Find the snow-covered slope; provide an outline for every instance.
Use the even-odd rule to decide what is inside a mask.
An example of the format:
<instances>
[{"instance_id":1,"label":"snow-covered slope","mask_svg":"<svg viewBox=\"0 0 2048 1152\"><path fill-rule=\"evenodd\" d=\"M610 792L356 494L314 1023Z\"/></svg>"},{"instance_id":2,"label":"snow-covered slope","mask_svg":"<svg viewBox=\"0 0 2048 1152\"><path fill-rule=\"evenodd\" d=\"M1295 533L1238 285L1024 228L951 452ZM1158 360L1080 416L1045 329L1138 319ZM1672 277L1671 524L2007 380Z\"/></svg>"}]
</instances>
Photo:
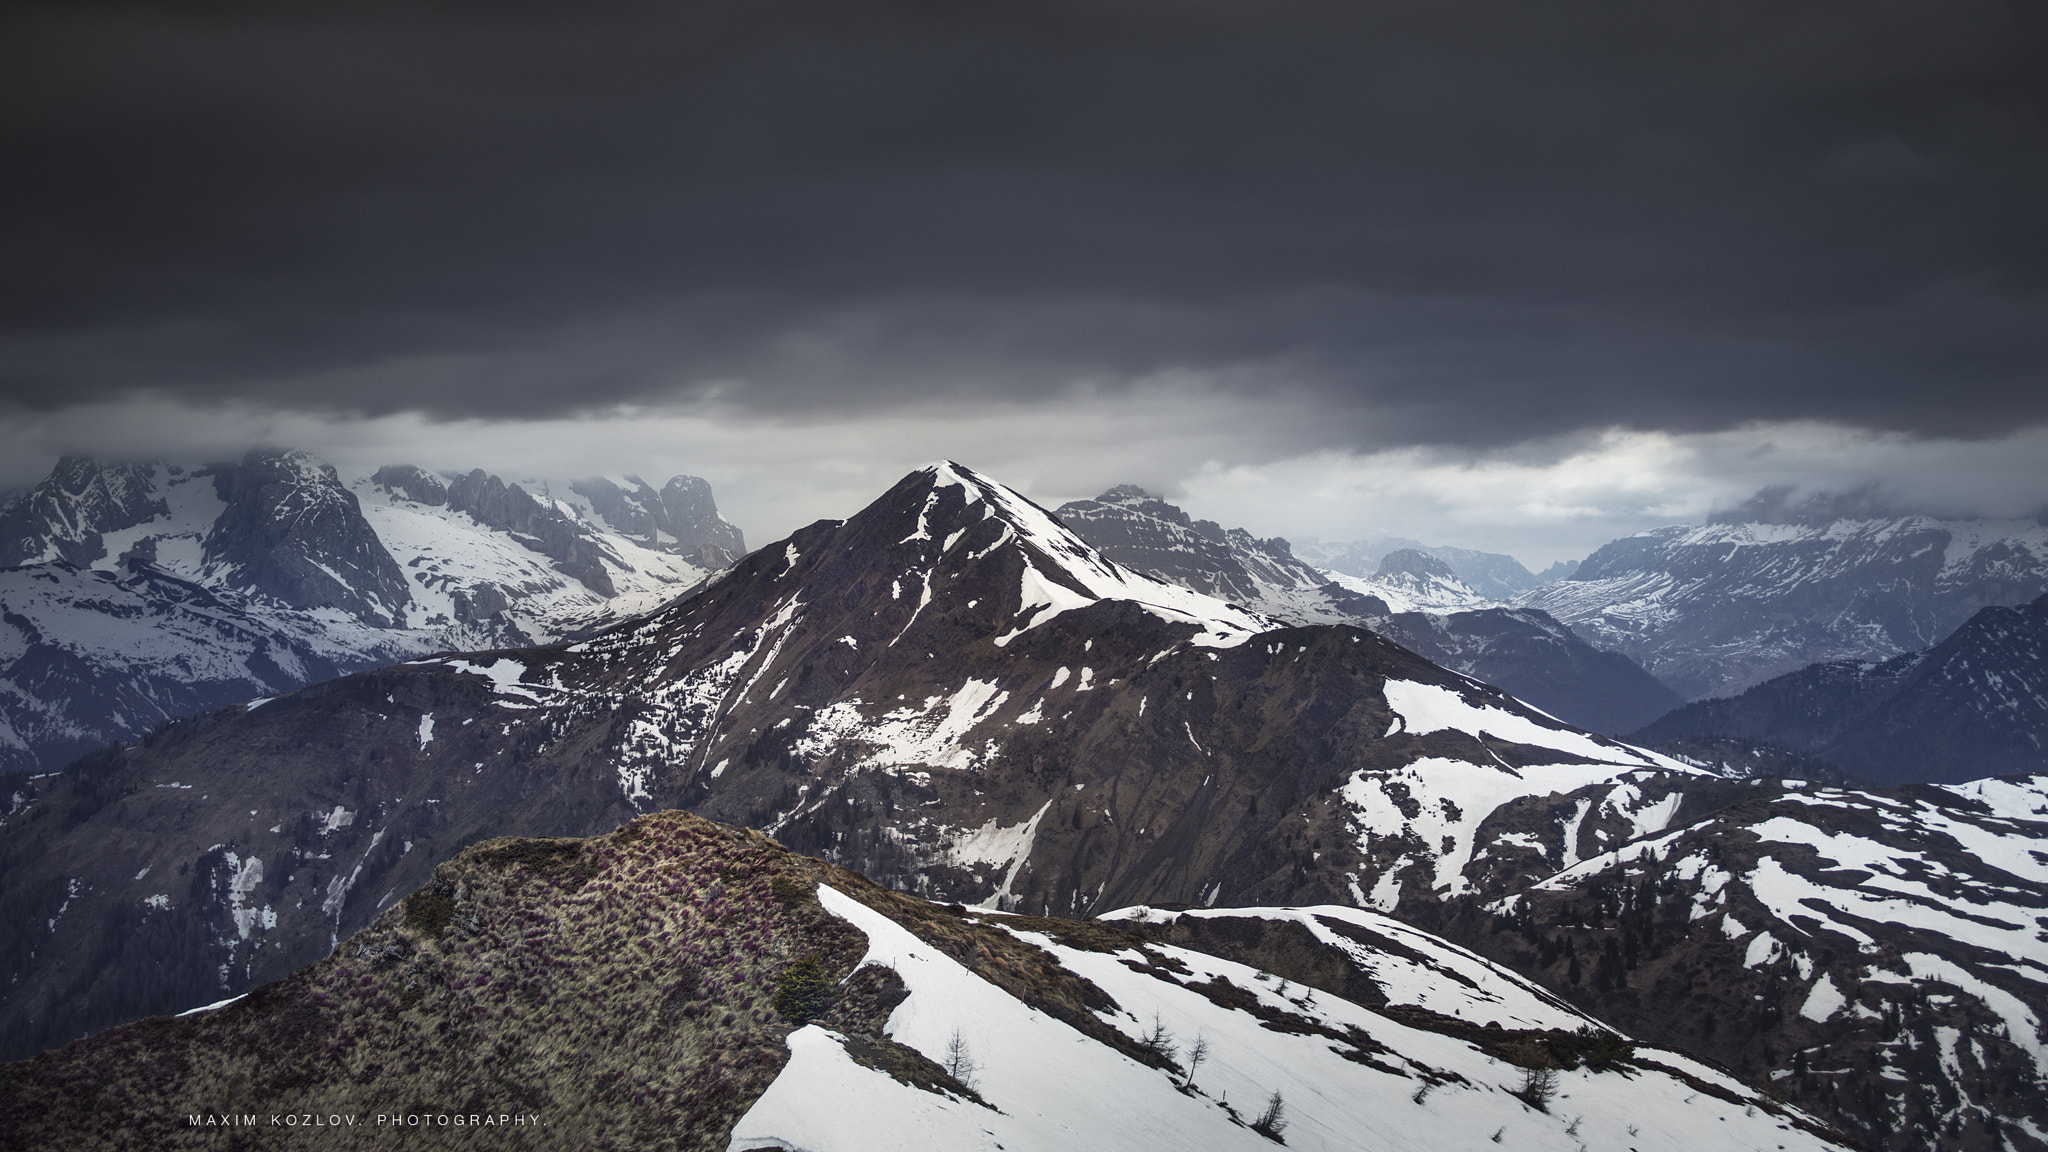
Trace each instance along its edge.
<instances>
[{"instance_id":1,"label":"snow-covered slope","mask_svg":"<svg viewBox=\"0 0 2048 1152\"><path fill-rule=\"evenodd\" d=\"M1767 679L1828 660L1877 660L1933 646L1985 606L2025 603L2048 591L2048 526L2035 521L1941 520L1915 516L1884 519L1835 519L1820 523L1718 523L1660 528L1611 542L1588 558L1573 577L1530 591L1515 603L1545 610L1599 646L1627 654L1690 699L1731 694Z\"/></svg>"},{"instance_id":2,"label":"snow-covered slope","mask_svg":"<svg viewBox=\"0 0 2048 1152\"><path fill-rule=\"evenodd\" d=\"M359 473L344 480L358 498L365 518L412 581L413 608L408 621L413 630L447 638L415 651L457 651L545 642L649 611L702 582L717 569L705 567L698 546L681 553L661 547L665 534L657 527L632 536L608 524L570 484L534 480L536 519L585 549L601 577L589 581L563 571L564 561L544 550L549 542L524 523L493 525L471 508L419 499L405 488ZM570 492L574 500L550 495L556 491Z\"/></svg>"},{"instance_id":3,"label":"snow-covered slope","mask_svg":"<svg viewBox=\"0 0 2048 1152\"><path fill-rule=\"evenodd\" d=\"M0 771L49 770L101 744L137 737L169 718L432 652L541 643L647 611L699 584L738 542L738 531L718 519L701 482L680 476L660 495L629 477L637 503L614 481L553 485L576 499L537 501L488 477L470 484L478 493L495 484L496 503L454 500L445 481L406 467L345 476L301 452L253 452L237 465L103 465L72 457L0 518L0 549L14 564L0 570ZM623 528L599 515L578 486L596 492Z\"/></svg>"},{"instance_id":4,"label":"snow-covered slope","mask_svg":"<svg viewBox=\"0 0 2048 1152\"><path fill-rule=\"evenodd\" d=\"M194 714L242 699L293 688L362 667L403 659L418 652L419 637L402 631L376 628L338 611L296 609L184 580L154 568L128 569L80 568L61 562L0 570L0 600L6 620L0 627L0 770L51 770L110 741L139 736L170 717Z\"/></svg>"},{"instance_id":5,"label":"snow-covered slope","mask_svg":"<svg viewBox=\"0 0 2048 1152\"><path fill-rule=\"evenodd\" d=\"M939 1064L966 1052L979 1101L920 1088L854 1063L847 1038L814 1024L789 1035L790 1062L734 1129L729 1147L871 1152L926 1148L1059 1152L1077 1147L1136 1150L1161 1148L1350 1150L1476 1148L1495 1142L1536 1150L1830 1148L1811 1120L1680 1054L1636 1048L1621 1064L1553 1072L1555 1094L1540 1110L1523 1098L1532 1073L1474 1044L1200 951L1160 944L1074 946L1026 921L1010 930L1108 997L1098 1017L1135 1044L1153 1039L1170 1063L1151 1067L1024 1003L869 906L829 887L819 888L823 908L851 922L869 941L863 963L887 966L902 978L908 995L888 1018L887 1034ZM1506 1028L1600 1029L1598 1024L1472 956L1488 986L1467 990L1447 981L1426 981L1438 1002L1471 1014L1501 1013L1483 998L1497 989L1543 1022ZM1254 1127L1275 1103L1271 1135Z\"/></svg>"},{"instance_id":6,"label":"snow-covered slope","mask_svg":"<svg viewBox=\"0 0 2048 1152\"><path fill-rule=\"evenodd\" d=\"M1376 1008L1414 1008L1480 1027L1493 1023L1507 1029L1574 1031L1598 1023L1551 992L1466 949L1386 915L1347 906L1325 905L1294 908L1197 908L1163 909L1141 906L1106 913L1102 920L1126 924L1163 943L1179 944L1258 966L1277 962L1274 975L1314 981L1314 985ZM1296 940L1313 943L1308 958L1287 956ZM1341 977L1330 973L1332 960L1346 969Z\"/></svg>"},{"instance_id":7,"label":"snow-covered slope","mask_svg":"<svg viewBox=\"0 0 2048 1152\"><path fill-rule=\"evenodd\" d=\"M1878 793L1770 782L1742 803L1580 861L1501 903L1510 932L1480 939L1541 941L1541 966L1554 971L1569 962L1576 988L1583 958L1586 997L1612 1020L1655 1039L1688 1045L1859 1121L1888 1148L1964 1145L2039 1148L2048 1138L2048 951L2043 935L2048 896L2048 776L2020 776ZM1708 998L1745 1011L1672 1015L1666 1004Z\"/></svg>"}]
</instances>

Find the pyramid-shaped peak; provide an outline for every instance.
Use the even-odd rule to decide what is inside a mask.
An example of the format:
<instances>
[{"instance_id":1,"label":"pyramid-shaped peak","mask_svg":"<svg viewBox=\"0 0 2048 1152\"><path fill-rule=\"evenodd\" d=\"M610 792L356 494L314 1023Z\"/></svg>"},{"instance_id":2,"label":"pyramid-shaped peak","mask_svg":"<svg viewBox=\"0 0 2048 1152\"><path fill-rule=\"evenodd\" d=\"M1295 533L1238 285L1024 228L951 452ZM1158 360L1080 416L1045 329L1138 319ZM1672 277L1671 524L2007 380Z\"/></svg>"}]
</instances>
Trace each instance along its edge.
<instances>
[{"instance_id":1,"label":"pyramid-shaped peak","mask_svg":"<svg viewBox=\"0 0 2048 1152\"><path fill-rule=\"evenodd\" d=\"M1128 569L1107 558L1049 511L1018 492L955 461L939 461L912 472L842 526L847 542L891 568L885 578L900 587L974 587L998 568L1008 568L1002 601L1016 600L1015 616L999 629L998 645L1068 610L1104 600L1131 601L1164 618L1198 625L1201 637L1196 643L1233 644L1276 625L1273 621L1230 604Z\"/></svg>"}]
</instances>

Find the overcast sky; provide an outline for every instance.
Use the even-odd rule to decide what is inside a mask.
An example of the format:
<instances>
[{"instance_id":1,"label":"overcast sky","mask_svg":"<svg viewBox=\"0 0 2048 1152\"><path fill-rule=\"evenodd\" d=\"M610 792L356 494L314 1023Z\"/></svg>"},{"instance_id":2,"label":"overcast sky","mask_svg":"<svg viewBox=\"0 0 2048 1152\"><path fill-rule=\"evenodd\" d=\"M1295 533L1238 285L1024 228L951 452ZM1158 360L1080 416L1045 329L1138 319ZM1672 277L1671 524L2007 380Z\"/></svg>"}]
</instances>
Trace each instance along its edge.
<instances>
[{"instance_id":1,"label":"overcast sky","mask_svg":"<svg viewBox=\"0 0 2048 1152\"><path fill-rule=\"evenodd\" d=\"M0 18L0 487L33 483L61 453L224 455L259 442L306 447L342 464L395 462L537 474L697 472L757 544L816 517L848 515L910 466L955 457L1052 503L1132 480L1255 533L1339 539L1388 532L1512 552L1537 566L1646 526L1700 517L1772 483L1834 492L1875 483L1894 506L2017 517L2048 506L2048 7L1995 0L1666 3L1659 0L1197 0L980 3L738 0L645 4L223 2L150 4L13 3Z\"/></svg>"}]
</instances>

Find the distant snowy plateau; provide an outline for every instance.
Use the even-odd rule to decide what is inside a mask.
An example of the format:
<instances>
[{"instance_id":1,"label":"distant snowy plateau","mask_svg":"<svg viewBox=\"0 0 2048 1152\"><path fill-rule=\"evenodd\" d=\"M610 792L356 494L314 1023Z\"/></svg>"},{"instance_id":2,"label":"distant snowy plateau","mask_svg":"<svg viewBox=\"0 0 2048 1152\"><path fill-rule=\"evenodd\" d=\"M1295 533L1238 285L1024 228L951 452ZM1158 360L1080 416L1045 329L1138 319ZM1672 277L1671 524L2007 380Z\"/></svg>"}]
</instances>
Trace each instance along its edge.
<instances>
[{"instance_id":1,"label":"distant snowy plateau","mask_svg":"<svg viewBox=\"0 0 2048 1152\"><path fill-rule=\"evenodd\" d=\"M745 550L738 530L719 518L704 481L678 476L659 492L634 477L507 484L482 472L441 478L406 466L346 474L299 452L253 452L238 465L105 465L69 457L42 483L0 511L0 773L51 770L110 741L137 739L165 720L434 652L488 649L546 642L650 610L731 564Z\"/></svg>"}]
</instances>

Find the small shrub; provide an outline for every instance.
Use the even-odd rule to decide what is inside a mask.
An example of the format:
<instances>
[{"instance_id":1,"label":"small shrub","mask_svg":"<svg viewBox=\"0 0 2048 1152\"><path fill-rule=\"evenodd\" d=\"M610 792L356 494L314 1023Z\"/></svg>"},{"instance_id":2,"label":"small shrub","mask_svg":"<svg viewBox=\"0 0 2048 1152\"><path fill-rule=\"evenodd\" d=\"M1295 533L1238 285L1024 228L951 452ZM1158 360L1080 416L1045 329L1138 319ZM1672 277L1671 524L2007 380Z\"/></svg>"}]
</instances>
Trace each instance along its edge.
<instances>
[{"instance_id":1,"label":"small shrub","mask_svg":"<svg viewBox=\"0 0 2048 1152\"><path fill-rule=\"evenodd\" d=\"M801 1024L816 1018L829 1007L833 986L823 967L814 957L805 956L789 966L780 976L773 1004L776 1011L786 1018Z\"/></svg>"},{"instance_id":2,"label":"small shrub","mask_svg":"<svg viewBox=\"0 0 2048 1152\"><path fill-rule=\"evenodd\" d=\"M1634 1046L1618 1033L1585 1025L1573 1033L1554 1032L1546 1040L1546 1045L1561 1065L1568 1069L1583 1063L1595 1069L1611 1068L1632 1058Z\"/></svg>"},{"instance_id":3,"label":"small shrub","mask_svg":"<svg viewBox=\"0 0 2048 1152\"><path fill-rule=\"evenodd\" d=\"M443 936L453 916L454 906L452 895L424 888L410 895L405 902L405 922L415 931L437 940Z\"/></svg>"},{"instance_id":4,"label":"small shrub","mask_svg":"<svg viewBox=\"0 0 2048 1152\"><path fill-rule=\"evenodd\" d=\"M815 901L815 883L803 878L786 874L776 874L771 883L771 888L775 899L785 908L794 909Z\"/></svg>"},{"instance_id":5,"label":"small shrub","mask_svg":"<svg viewBox=\"0 0 2048 1152\"><path fill-rule=\"evenodd\" d=\"M1280 1091L1274 1090L1264 1111L1250 1126L1252 1130L1277 1143L1284 1144L1283 1134L1287 1124L1284 1118L1284 1101Z\"/></svg>"},{"instance_id":6,"label":"small shrub","mask_svg":"<svg viewBox=\"0 0 2048 1152\"><path fill-rule=\"evenodd\" d=\"M1192 1089L1196 1070L1205 1060L1210 1049L1205 1037L1199 1035L1187 1053L1186 1066L1182 1085L1183 1089Z\"/></svg>"},{"instance_id":7,"label":"small shrub","mask_svg":"<svg viewBox=\"0 0 2048 1152\"><path fill-rule=\"evenodd\" d=\"M1156 1058L1165 1066L1177 1067L1177 1051L1172 1033L1164 1026L1159 1017L1155 1014L1154 1025L1150 1031L1139 1037L1136 1043L1140 1050Z\"/></svg>"}]
</instances>

